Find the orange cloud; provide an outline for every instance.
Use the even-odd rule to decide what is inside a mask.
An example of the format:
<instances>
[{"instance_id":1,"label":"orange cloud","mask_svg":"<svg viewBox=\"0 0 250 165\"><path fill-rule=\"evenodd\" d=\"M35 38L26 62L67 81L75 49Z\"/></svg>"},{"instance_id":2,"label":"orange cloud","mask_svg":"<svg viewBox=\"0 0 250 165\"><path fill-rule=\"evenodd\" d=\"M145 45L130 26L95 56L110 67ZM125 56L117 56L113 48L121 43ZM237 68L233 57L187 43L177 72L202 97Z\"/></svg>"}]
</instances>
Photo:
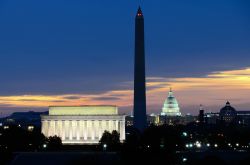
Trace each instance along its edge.
<instances>
[{"instance_id":1,"label":"orange cloud","mask_svg":"<svg viewBox=\"0 0 250 165\"><path fill-rule=\"evenodd\" d=\"M210 105L216 105L223 106L226 100L232 100L234 104L244 104L249 102L250 92L249 93L250 85L250 68L244 68L246 69L234 70L228 71L214 72L203 77L193 77L175 78L171 78L153 77L148 79L148 87L153 88L148 93L149 104L157 105L162 104L166 96L170 86L173 88L181 106L197 105L201 104Z\"/></svg>"},{"instance_id":2,"label":"orange cloud","mask_svg":"<svg viewBox=\"0 0 250 165\"><path fill-rule=\"evenodd\" d=\"M132 91L128 90L119 90L115 91L108 91L108 92L96 95L73 94L67 95L30 95L8 96L0 96L0 104L10 107L47 107L53 105L63 106L72 105L95 105L100 104L98 105L105 104L117 104L121 106L128 106L127 101L131 95ZM110 100L104 99L103 100L100 98L110 98ZM119 99L114 99L115 101L116 102L112 101L112 98L117 98Z\"/></svg>"},{"instance_id":3,"label":"orange cloud","mask_svg":"<svg viewBox=\"0 0 250 165\"><path fill-rule=\"evenodd\" d=\"M203 77L190 77L176 78L154 77L149 77L147 80L147 95L148 105L155 105L159 107L159 110L166 96L170 86L172 87L181 106L199 105L200 103L208 105L215 105L213 104L223 105L225 100L235 100L236 104L244 103L248 102L248 98L250 98L250 68L243 69L227 71L214 72ZM133 91L129 89L127 90L115 90L109 91L95 95L79 94L55 95L28 95L6 96L0 96L0 105L12 107L47 107L51 105L85 105L108 104L117 105L121 107L127 107L132 106L133 100ZM133 87L131 82L130 84L129 88Z\"/></svg>"}]
</instances>

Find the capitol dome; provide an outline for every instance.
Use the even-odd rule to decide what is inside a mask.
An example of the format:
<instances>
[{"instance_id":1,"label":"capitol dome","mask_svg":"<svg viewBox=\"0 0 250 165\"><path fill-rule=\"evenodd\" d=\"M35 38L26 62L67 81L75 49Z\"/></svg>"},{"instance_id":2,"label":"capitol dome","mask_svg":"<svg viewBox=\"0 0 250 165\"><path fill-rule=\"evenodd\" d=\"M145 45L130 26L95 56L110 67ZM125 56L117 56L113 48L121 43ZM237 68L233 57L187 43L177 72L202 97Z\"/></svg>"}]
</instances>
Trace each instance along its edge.
<instances>
[{"instance_id":1,"label":"capitol dome","mask_svg":"<svg viewBox=\"0 0 250 165\"><path fill-rule=\"evenodd\" d=\"M168 96L164 103L162 110L162 114L161 112L162 115L171 116L181 116L180 108L179 107L178 103L176 99L173 95L173 93L171 89L170 88L170 92L169 90Z\"/></svg>"}]
</instances>

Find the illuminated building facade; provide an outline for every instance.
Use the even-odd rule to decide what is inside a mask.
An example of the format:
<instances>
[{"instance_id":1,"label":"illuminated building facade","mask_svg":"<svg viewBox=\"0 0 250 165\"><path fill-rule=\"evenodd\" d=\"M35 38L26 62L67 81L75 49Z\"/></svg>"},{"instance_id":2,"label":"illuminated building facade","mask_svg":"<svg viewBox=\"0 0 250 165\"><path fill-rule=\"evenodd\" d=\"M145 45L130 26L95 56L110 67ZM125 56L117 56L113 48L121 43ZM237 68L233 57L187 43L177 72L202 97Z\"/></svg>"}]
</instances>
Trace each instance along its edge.
<instances>
[{"instance_id":1,"label":"illuminated building facade","mask_svg":"<svg viewBox=\"0 0 250 165\"><path fill-rule=\"evenodd\" d=\"M42 133L47 137L56 135L60 137L63 144L93 144L98 143L101 138L103 133L105 130L111 132L115 129L120 135L120 140L123 141L125 140L125 115L118 115L118 108L115 106L62 106L58 107L54 106L49 108L49 115L42 115L41 118L42 127L41 128Z\"/></svg>"},{"instance_id":2,"label":"illuminated building facade","mask_svg":"<svg viewBox=\"0 0 250 165\"><path fill-rule=\"evenodd\" d=\"M173 95L173 93L171 89L169 90L171 91L169 91L167 99L165 101L163 106L161 115L166 116L164 115L169 116L181 116L180 108L179 107L178 103L176 99Z\"/></svg>"}]
</instances>

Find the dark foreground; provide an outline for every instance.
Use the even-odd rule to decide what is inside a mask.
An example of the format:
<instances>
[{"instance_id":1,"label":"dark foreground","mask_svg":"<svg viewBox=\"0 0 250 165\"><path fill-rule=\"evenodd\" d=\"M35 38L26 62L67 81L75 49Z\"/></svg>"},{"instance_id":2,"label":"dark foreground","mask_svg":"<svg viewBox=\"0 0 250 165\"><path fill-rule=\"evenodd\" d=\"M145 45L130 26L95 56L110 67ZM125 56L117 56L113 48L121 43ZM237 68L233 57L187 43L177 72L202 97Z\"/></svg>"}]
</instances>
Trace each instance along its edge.
<instances>
[{"instance_id":1,"label":"dark foreground","mask_svg":"<svg viewBox=\"0 0 250 165\"><path fill-rule=\"evenodd\" d=\"M22 164L29 165L54 165L58 164L63 165L70 165L74 164L76 165L85 164L98 165L135 164L152 164L156 163L167 164L187 164L200 165L198 164L207 165L205 164L213 165L217 164L224 165L250 165L250 153L246 152L240 152L236 151L228 152L223 151L209 152L198 152L178 153L171 155L160 153L130 153L126 154L118 152L90 152L68 151L62 152L26 152L14 153L13 158L8 164L18 165Z\"/></svg>"},{"instance_id":2,"label":"dark foreground","mask_svg":"<svg viewBox=\"0 0 250 165\"><path fill-rule=\"evenodd\" d=\"M70 164L97 165L111 165L116 164L123 165L138 164L136 165L150 164L154 165L156 163L171 165L187 164L188 165L239 165L250 165L250 131L249 127L241 126L228 126L218 125L214 126L194 123L185 126L181 125L171 126L166 125L160 126L149 126L142 134L130 127L126 128L126 141L120 144L119 135L115 130L112 133L104 132L99 144L95 145L62 145L61 139L56 136L46 138L41 134L41 130L37 129L30 131L25 130L17 126L9 127L8 129L0 128L0 165L5 164L11 164L40 165L38 164L48 165L52 164L55 165L59 164L66 165Z\"/></svg>"}]
</instances>

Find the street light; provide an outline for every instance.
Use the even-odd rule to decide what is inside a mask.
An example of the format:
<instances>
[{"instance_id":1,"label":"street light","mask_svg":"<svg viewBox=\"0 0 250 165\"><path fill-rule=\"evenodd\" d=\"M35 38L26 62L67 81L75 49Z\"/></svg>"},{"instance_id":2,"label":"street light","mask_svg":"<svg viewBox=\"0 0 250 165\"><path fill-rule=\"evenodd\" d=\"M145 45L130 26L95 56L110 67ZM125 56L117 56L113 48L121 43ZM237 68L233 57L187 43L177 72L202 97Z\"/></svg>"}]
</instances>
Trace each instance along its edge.
<instances>
[{"instance_id":1,"label":"street light","mask_svg":"<svg viewBox=\"0 0 250 165\"><path fill-rule=\"evenodd\" d=\"M187 158L183 158L182 161L185 162L187 161Z\"/></svg>"},{"instance_id":2,"label":"street light","mask_svg":"<svg viewBox=\"0 0 250 165\"><path fill-rule=\"evenodd\" d=\"M196 144L197 148L201 148L201 144L199 143Z\"/></svg>"},{"instance_id":3,"label":"street light","mask_svg":"<svg viewBox=\"0 0 250 165\"><path fill-rule=\"evenodd\" d=\"M105 152L107 148L107 144L103 144L103 149Z\"/></svg>"},{"instance_id":4,"label":"street light","mask_svg":"<svg viewBox=\"0 0 250 165\"><path fill-rule=\"evenodd\" d=\"M164 148L164 144L162 144L161 143L160 148Z\"/></svg>"},{"instance_id":5,"label":"street light","mask_svg":"<svg viewBox=\"0 0 250 165\"><path fill-rule=\"evenodd\" d=\"M201 147L201 143L198 141L197 140L195 144L197 148L200 148Z\"/></svg>"},{"instance_id":6,"label":"street light","mask_svg":"<svg viewBox=\"0 0 250 165\"><path fill-rule=\"evenodd\" d=\"M187 137L185 136L187 136L187 132L183 132L183 136Z\"/></svg>"}]
</instances>

